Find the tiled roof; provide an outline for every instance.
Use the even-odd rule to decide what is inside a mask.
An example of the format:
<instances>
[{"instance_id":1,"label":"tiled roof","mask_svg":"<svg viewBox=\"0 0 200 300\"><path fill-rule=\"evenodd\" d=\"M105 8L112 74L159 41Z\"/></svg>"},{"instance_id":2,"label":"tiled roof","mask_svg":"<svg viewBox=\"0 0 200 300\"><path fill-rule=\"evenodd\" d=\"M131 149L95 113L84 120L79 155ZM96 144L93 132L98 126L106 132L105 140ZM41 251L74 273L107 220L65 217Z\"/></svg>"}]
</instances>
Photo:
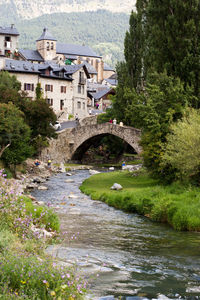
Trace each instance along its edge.
<instances>
[{"instance_id":1,"label":"tiled roof","mask_svg":"<svg viewBox=\"0 0 200 300\"><path fill-rule=\"evenodd\" d=\"M49 64L40 64L32 63L27 61L23 61L10 59L6 59L5 62L5 66L4 70L10 71L11 72L30 73L34 74L38 74L43 77L46 77L56 79L61 79L72 80L71 76L66 72L64 75L64 77L60 77L55 73L53 72L59 71L61 68L57 65L56 64L53 66ZM50 75L44 75L46 74L41 72L46 69L48 68L52 68L51 69ZM63 69L66 67L62 68Z\"/></svg>"},{"instance_id":2,"label":"tiled roof","mask_svg":"<svg viewBox=\"0 0 200 300\"><path fill-rule=\"evenodd\" d=\"M0 27L0 34L6 35L5 34L18 36L19 34L19 33L16 28L15 28L11 26L12 27Z\"/></svg>"},{"instance_id":3,"label":"tiled roof","mask_svg":"<svg viewBox=\"0 0 200 300\"><path fill-rule=\"evenodd\" d=\"M96 70L92 65L85 61L83 63L87 68L89 74L98 74Z\"/></svg>"},{"instance_id":4,"label":"tiled roof","mask_svg":"<svg viewBox=\"0 0 200 300\"><path fill-rule=\"evenodd\" d=\"M48 30L49 29L45 28L44 27L43 32L39 39L35 40L37 41L46 40L57 41L57 38L56 40Z\"/></svg>"},{"instance_id":5,"label":"tiled roof","mask_svg":"<svg viewBox=\"0 0 200 300\"><path fill-rule=\"evenodd\" d=\"M16 72L31 73L39 73L38 69L38 65L30 62L17 60L10 59L6 59L5 62L5 67L4 69L8 71Z\"/></svg>"},{"instance_id":6,"label":"tiled roof","mask_svg":"<svg viewBox=\"0 0 200 300\"><path fill-rule=\"evenodd\" d=\"M94 57L101 58L101 56L97 55L92 49L87 46L83 46L71 44L65 44L57 43L56 48L56 52L60 54L69 55L76 55L90 57Z\"/></svg>"},{"instance_id":7,"label":"tiled roof","mask_svg":"<svg viewBox=\"0 0 200 300\"><path fill-rule=\"evenodd\" d=\"M112 86L117 86L118 82L119 81L115 79L111 79L109 78L104 80L107 82Z\"/></svg>"},{"instance_id":8,"label":"tiled roof","mask_svg":"<svg viewBox=\"0 0 200 300\"><path fill-rule=\"evenodd\" d=\"M101 98L110 92L114 90L111 88L107 88L102 90L101 90L94 94L93 95L94 99L97 100L101 99Z\"/></svg>"},{"instance_id":9,"label":"tiled roof","mask_svg":"<svg viewBox=\"0 0 200 300\"><path fill-rule=\"evenodd\" d=\"M36 50L23 49L19 49L19 53L22 54L22 55L26 60L37 61L41 62L44 61L42 57L38 51Z\"/></svg>"}]
</instances>

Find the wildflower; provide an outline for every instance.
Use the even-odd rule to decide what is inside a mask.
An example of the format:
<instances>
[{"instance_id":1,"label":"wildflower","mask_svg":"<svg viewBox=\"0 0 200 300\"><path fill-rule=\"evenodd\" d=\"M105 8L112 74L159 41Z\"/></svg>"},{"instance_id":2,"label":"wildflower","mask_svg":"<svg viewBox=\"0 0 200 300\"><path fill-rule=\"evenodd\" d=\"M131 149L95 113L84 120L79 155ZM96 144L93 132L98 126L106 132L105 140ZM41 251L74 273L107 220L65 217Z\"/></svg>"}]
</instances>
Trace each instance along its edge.
<instances>
[{"instance_id":1,"label":"wildflower","mask_svg":"<svg viewBox=\"0 0 200 300\"><path fill-rule=\"evenodd\" d=\"M55 291L51 291L50 294L51 296L55 296L56 295Z\"/></svg>"},{"instance_id":2,"label":"wildflower","mask_svg":"<svg viewBox=\"0 0 200 300\"><path fill-rule=\"evenodd\" d=\"M21 281L22 284L26 284L26 281Z\"/></svg>"}]
</instances>

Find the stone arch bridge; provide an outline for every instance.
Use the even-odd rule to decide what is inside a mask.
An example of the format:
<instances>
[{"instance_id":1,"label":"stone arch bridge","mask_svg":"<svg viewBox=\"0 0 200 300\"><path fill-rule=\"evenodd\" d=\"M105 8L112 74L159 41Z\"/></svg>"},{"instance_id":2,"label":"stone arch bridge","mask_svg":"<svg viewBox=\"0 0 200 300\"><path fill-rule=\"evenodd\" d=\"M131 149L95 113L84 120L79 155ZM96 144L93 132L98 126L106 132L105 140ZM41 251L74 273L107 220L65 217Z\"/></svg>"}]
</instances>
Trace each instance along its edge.
<instances>
[{"instance_id":1,"label":"stone arch bridge","mask_svg":"<svg viewBox=\"0 0 200 300\"><path fill-rule=\"evenodd\" d=\"M85 152L89 149L91 145L95 145L95 140L108 135L113 135L119 137L132 147L138 155L141 151L139 144L141 134L140 130L132 127L115 125L110 123L97 124L96 119L92 117L88 117L81 122L77 127L73 128L69 128L62 130L58 134L58 138L50 140L50 144L48 148L44 149L41 155L41 160L46 160L50 157L53 161L58 163L62 162L66 162L72 160L80 160Z\"/></svg>"}]
</instances>

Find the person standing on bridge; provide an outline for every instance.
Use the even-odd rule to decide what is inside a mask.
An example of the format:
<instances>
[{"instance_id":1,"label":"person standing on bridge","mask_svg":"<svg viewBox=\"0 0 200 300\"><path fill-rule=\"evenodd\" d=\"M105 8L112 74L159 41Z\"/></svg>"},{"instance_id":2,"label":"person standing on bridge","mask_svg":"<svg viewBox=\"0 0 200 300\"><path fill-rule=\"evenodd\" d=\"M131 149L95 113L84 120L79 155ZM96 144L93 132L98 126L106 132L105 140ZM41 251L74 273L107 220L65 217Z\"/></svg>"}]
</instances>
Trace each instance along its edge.
<instances>
[{"instance_id":1,"label":"person standing on bridge","mask_svg":"<svg viewBox=\"0 0 200 300\"><path fill-rule=\"evenodd\" d=\"M117 121L114 117L113 122L113 124L116 125L117 123Z\"/></svg>"}]
</instances>

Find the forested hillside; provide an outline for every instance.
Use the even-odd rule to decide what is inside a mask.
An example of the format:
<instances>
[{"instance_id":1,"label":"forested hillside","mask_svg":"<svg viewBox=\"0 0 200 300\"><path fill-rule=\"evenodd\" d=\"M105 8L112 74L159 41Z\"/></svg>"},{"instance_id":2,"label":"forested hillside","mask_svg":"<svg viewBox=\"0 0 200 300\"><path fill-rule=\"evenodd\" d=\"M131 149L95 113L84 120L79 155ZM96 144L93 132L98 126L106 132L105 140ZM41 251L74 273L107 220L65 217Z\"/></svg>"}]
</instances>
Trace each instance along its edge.
<instances>
[{"instance_id":1,"label":"forested hillside","mask_svg":"<svg viewBox=\"0 0 200 300\"><path fill-rule=\"evenodd\" d=\"M15 25L20 33L19 44L19 48L30 48L35 49L37 39L41 34L44 27L47 27L54 37L57 38L58 42L67 43L83 44L91 46L97 53L104 56L105 61L115 67L116 62L123 59L123 44L125 32L128 28L129 19L129 15L124 13L113 13L104 10L100 10L96 12L72 13L59 13L50 15L46 15L30 20L16 20Z\"/></svg>"}]
</instances>

